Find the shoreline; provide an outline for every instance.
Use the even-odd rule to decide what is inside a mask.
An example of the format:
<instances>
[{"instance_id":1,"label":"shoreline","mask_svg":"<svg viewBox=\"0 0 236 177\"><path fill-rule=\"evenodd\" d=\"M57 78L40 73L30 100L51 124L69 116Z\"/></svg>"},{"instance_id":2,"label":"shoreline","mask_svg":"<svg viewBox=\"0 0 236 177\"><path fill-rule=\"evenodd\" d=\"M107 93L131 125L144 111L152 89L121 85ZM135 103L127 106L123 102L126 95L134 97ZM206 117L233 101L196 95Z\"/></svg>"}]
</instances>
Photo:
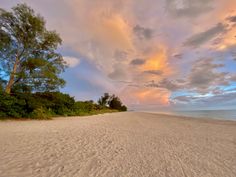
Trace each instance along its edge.
<instances>
[{"instance_id":1,"label":"shoreline","mask_svg":"<svg viewBox=\"0 0 236 177\"><path fill-rule=\"evenodd\" d=\"M179 115L174 113L168 112L162 112L144 111L135 111L131 110L133 111L126 111L126 113L138 113L151 114L159 116L163 116L175 118L184 119L195 119L205 121L203 120L212 121L216 121L231 122L236 123L236 119L231 118L228 119L216 117L202 117L183 115ZM114 114L121 113L123 112L117 112L113 111L115 112L108 112L93 114L89 115L73 116L59 116L51 117L51 119L40 119L22 118L4 118L0 119L0 122L11 121L19 121L17 122L24 121L51 121L59 119L79 118L87 118L96 116ZM125 113L124 111L123 113Z\"/></svg>"},{"instance_id":2,"label":"shoreline","mask_svg":"<svg viewBox=\"0 0 236 177\"><path fill-rule=\"evenodd\" d=\"M231 121L236 122L236 118L228 118L218 117L210 116L212 117L207 116L203 117L205 116L198 116L190 115L186 115L175 113L179 111L173 112L161 112L145 111L139 111L142 113L147 113L160 115L167 116L180 117L185 118L196 119L211 120L229 121ZM234 109L233 111L235 111ZM180 112L182 112L181 110ZM185 112L184 110L183 112ZM191 112L190 110L189 112Z\"/></svg>"}]
</instances>

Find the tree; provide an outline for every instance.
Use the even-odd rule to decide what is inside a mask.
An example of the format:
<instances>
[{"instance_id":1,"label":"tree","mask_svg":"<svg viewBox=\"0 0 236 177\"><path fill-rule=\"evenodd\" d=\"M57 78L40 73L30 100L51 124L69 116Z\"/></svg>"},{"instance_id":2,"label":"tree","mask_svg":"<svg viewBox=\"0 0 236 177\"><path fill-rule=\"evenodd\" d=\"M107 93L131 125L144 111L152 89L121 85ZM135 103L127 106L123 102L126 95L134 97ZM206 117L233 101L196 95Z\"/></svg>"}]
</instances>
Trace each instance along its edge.
<instances>
[{"instance_id":1,"label":"tree","mask_svg":"<svg viewBox=\"0 0 236 177\"><path fill-rule=\"evenodd\" d=\"M104 95L98 100L98 104L103 107L108 107L112 109L115 109L121 111L127 111L127 107L124 105L122 103L119 97L118 97L114 95L109 95L108 93L104 93Z\"/></svg>"},{"instance_id":2,"label":"tree","mask_svg":"<svg viewBox=\"0 0 236 177\"><path fill-rule=\"evenodd\" d=\"M115 109L121 111L127 111L127 107L123 105L119 97L118 97L114 95L113 96L112 95L109 103L109 107L112 109Z\"/></svg>"},{"instance_id":3,"label":"tree","mask_svg":"<svg viewBox=\"0 0 236 177\"><path fill-rule=\"evenodd\" d=\"M108 106L110 99L110 95L108 93L104 93L103 97L102 95L100 99L99 97L98 104L103 107L104 107Z\"/></svg>"},{"instance_id":4,"label":"tree","mask_svg":"<svg viewBox=\"0 0 236 177\"><path fill-rule=\"evenodd\" d=\"M29 7L25 4L19 4L12 8L12 12L10 12L0 9L0 73L7 75L3 78L8 78L5 90L6 93L10 93L15 86L23 86L35 91L44 91L55 90L64 85L65 81L58 76L64 71L66 64L60 54L56 52L57 47L61 44L62 41L58 34L54 31L48 31L45 26L45 21L39 14L35 14L34 10Z\"/></svg>"}]
</instances>

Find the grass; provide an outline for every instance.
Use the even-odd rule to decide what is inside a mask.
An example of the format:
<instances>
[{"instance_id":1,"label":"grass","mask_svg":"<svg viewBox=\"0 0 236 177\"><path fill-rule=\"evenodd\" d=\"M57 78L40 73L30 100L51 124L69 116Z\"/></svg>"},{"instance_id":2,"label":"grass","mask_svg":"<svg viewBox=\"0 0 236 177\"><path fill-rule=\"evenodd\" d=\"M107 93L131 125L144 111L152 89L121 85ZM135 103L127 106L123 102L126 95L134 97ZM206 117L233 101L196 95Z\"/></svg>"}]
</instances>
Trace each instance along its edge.
<instances>
[{"instance_id":1,"label":"grass","mask_svg":"<svg viewBox=\"0 0 236 177\"><path fill-rule=\"evenodd\" d=\"M107 109L104 109L100 110L95 110L88 112L79 112L77 116L86 116L95 115L108 113L112 113L119 112L118 110Z\"/></svg>"}]
</instances>

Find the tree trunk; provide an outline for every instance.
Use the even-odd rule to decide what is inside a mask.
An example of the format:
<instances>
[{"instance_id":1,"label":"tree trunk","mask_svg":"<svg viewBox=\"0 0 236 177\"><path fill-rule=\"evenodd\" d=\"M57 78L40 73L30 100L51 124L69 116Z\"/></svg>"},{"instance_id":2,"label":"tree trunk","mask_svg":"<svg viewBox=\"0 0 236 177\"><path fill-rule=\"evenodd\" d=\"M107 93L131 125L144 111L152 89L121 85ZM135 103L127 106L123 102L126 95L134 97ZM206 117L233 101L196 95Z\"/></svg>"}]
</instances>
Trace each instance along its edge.
<instances>
[{"instance_id":1,"label":"tree trunk","mask_svg":"<svg viewBox=\"0 0 236 177\"><path fill-rule=\"evenodd\" d=\"M5 90L6 93L9 94L11 93L11 90L14 83L15 75L16 74L18 65L19 59L20 58L16 57L16 60L14 64L13 69L10 75L10 77Z\"/></svg>"}]
</instances>

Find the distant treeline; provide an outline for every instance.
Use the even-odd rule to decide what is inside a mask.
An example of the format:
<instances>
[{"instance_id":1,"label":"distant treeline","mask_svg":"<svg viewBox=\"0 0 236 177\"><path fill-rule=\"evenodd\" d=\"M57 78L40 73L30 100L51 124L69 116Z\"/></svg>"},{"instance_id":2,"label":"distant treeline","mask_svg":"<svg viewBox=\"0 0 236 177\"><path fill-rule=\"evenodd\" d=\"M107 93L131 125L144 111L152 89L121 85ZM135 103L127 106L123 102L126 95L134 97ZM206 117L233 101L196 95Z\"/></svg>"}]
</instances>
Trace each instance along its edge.
<instances>
[{"instance_id":1,"label":"distant treeline","mask_svg":"<svg viewBox=\"0 0 236 177\"><path fill-rule=\"evenodd\" d=\"M127 109L121 102L118 97L114 96L109 96L109 94L105 94L98 100L105 100L104 102L96 103L92 101L77 101L72 97L70 95L58 92L49 92L27 93L17 93L7 94L3 92L0 92L0 119L9 118L22 118L45 119L50 119L51 117L62 116L76 116L91 115L101 113L111 112L126 111Z\"/></svg>"}]
</instances>

